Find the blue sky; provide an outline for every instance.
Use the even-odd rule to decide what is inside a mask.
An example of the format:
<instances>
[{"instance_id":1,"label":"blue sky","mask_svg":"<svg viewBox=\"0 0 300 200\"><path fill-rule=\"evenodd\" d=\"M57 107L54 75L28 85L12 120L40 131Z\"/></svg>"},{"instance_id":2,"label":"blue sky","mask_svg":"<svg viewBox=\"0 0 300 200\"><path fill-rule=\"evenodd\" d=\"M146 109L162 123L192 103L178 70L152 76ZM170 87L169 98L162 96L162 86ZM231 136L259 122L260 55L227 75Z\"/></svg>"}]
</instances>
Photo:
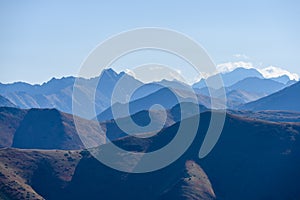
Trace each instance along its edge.
<instances>
[{"instance_id":1,"label":"blue sky","mask_svg":"<svg viewBox=\"0 0 300 200\"><path fill-rule=\"evenodd\" d=\"M239 60L245 60L261 67L272 65L300 74L300 36L300 4L296 1L261 1L255 0L246 2L242 1L181 1L177 3L173 1L82 1L9 1L1 0L0 5L0 82L5 83L17 81L24 81L32 83L41 83L48 80L52 77L59 77L77 74L81 64L88 54L96 45L110 36L126 30L141 27L162 27L176 30L186 34L193 38L205 48L216 63L221 63ZM246 55L238 58L233 57L237 54Z\"/></svg>"}]
</instances>

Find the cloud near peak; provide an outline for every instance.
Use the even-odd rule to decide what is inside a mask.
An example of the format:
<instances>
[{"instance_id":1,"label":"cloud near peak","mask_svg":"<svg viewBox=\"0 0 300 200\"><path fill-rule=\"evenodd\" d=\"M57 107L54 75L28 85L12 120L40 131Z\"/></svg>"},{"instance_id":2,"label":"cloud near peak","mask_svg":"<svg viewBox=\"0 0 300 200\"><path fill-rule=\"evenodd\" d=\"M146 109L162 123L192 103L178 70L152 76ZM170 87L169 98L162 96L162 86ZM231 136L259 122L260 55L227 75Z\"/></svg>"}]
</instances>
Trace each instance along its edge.
<instances>
[{"instance_id":1,"label":"cloud near peak","mask_svg":"<svg viewBox=\"0 0 300 200\"><path fill-rule=\"evenodd\" d=\"M299 80L299 75L295 73L292 73L286 70L279 67L271 66L270 66L263 68L259 68L254 66L253 63L249 62L246 62L240 61L238 62L230 62L224 63L217 65L217 68L219 72L224 73L230 72L237 68L241 68L240 67L248 69L255 69L261 73L265 78L274 78L286 75L292 80L300 81Z\"/></svg>"}]
</instances>

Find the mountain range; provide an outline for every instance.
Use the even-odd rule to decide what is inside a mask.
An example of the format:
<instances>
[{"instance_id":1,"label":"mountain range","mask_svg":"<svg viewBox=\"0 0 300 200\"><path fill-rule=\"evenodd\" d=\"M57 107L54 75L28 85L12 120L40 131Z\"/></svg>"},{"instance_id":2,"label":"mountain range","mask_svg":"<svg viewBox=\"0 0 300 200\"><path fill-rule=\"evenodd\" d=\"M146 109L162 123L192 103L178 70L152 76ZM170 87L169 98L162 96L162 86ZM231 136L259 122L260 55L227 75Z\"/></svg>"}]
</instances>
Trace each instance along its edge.
<instances>
[{"instance_id":1,"label":"mountain range","mask_svg":"<svg viewBox=\"0 0 300 200\"><path fill-rule=\"evenodd\" d=\"M20 82L9 84L0 84L0 105L9 107L30 108L55 108L61 111L72 114L72 100L73 86L75 81L75 77L65 77L67 78L56 79L54 78L47 82L40 85L31 85L26 83ZM146 105L157 102L157 98L161 95L164 88L172 88L183 93L186 91L187 85L178 81L168 81L164 80L159 82L154 83L144 84L133 77L123 72L117 73L111 69L107 69L102 72L100 76L90 79L81 78L80 80L82 83L79 89L81 96L88 98L87 93L95 83L99 83L96 89L95 98L95 106L96 114L104 113L108 113L111 106L111 99L113 90L119 80L121 79L132 87L139 87L131 97L130 101L146 101L141 99L148 98ZM250 69L238 68L233 71L221 75L223 79L228 101L227 106L232 109L236 108L242 104L248 103L254 101L278 91L296 82L290 79L286 76L269 79L265 79L256 69ZM210 100L208 89L202 84L206 82L202 79L201 81L193 85L193 87L198 97L199 103L209 108L210 107L209 98ZM84 113L75 113L81 117L88 119L94 118L93 114L82 112ZM139 108L134 108L134 105L132 109L138 111L144 110L148 107ZM150 101L151 97L157 96L156 100ZM176 103L171 103L167 108L173 107ZM216 76L212 76L207 79L214 80ZM84 105L78 105L83 107L84 111ZM264 87L260 87L263 83ZM219 98L217 95L215 98ZM75 98L74 102L77 102Z\"/></svg>"},{"instance_id":2,"label":"mountain range","mask_svg":"<svg viewBox=\"0 0 300 200\"><path fill-rule=\"evenodd\" d=\"M193 87L201 89L202 88L207 87L206 82L206 81L211 82L215 82L218 76L220 76L221 77L224 84L224 87L228 87L246 78L253 77L261 78L262 79L264 78L262 74L260 73L255 69L237 68L236 69L230 72L226 73L222 73L208 77L207 79L202 79L198 82L193 84ZM218 88L213 88L216 89L220 89Z\"/></svg>"},{"instance_id":3,"label":"mountain range","mask_svg":"<svg viewBox=\"0 0 300 200\"><path fill-rule=\"evenodd\" d=\"M32 85L25 83L20 82L9 84L0 84L0 94L6 98L14 104L21 108L55 108L67 113L72 113L72 100L73 86L75 81L75 77L65 77L67 78L56 79L54 78L47 82L41 85ZM124 73L117 74L116 72L111 69L108 69L103 71L99 77L88 79L80 79L81 83L81 87L79 88L81 95L87 97L86 92L90 91L93 85L98 82L98 87L96 88L95 99L96 101L95 108L98 113L109 107L112 93L116 83L121 79L125 79L128 84L141 86L141 82ZM89 119L96 116L90 116L87 114L81 117Z\"/></svg>"},{"instance_id":4,"label":"mountain range","mask_svg":"<svg viewBox=\"0 0 300 200\"><path fill-rule=\"evenodd\" d=\"M250 69L238 68L230 72L220 75L223 79L225 89L228 102L227 106L234 109L238 107L239 105L251 102L267 96L293 84L297 82L294 80L290 80L288 76L282 76L275 78L270 78L268 79L264 78L262 74L255 69ZM193 87L197 93L204 95L209 96L209 91L206 85L205 81L215 81L217 76L215 75L199 81L199 82L194 84ZM209 88L216 94L220 93L218 88ZM218 99L218 94L217 96L213 96Z\"/></svg>"},{"instance_id":5,"label":"mountain range","mask_svg":"<svg viewBox=\"0 0 300 200\"><path fill-rule=\"evenodd\" d=\"M72 115L72 96L75 77L53 79L41 85L31 85L26 83L0 84L0 198L5 200L26 199L72 200L77 199L143 199L208 200L299 199L300 161L300 110L299 103L300 82L290 80L288 76L265 79L257 70L238 68L230 72L221 74L224 81L225 88L207 88L204 79L193 85L194 94L186 84L175 80L171 81L165 80L145 84L123 72L117 73L111 69L104 70L100 76L91 79L79 78L82 85L78 88L81 97L88 98L92 88L98 81L95 96L96 117L82 111L80 116ZM104 154L112 143L125 151L150 153L158 150L171 142L182 124L194 122L200 116L199 127L195 138L183 155L165 168L146 173L128 173L113 169L100 162L91 155L90 151L99 155ZM222 104L219 94L222 89L226 92L228 109L221 135L213 150L205 158L199 159L199 150L204 140L213 113L219 117L220 111L211 108L212 98L218 104ZM118 89L125 91L126 86L138 88L129 99L129 103L115 102L111 105L114 88L121 79L126 82ZM139 168L139 160L144 158L133 157L128 160L120 153L110 160L119 166ZM194 128L188 126L184 133L189 135ZM128 126L132 122L136 123L137 127ZM125 125L130 131L125 130L119 125ZM216 77L215 75L208 78L212 82ZM214 92L211 99L208 89ZM91 145L87 150L84 141ZM78 105L84 111L86 105Z\"/></svg>"},{"instance_id":6,"label":"mountain range","mask_svg":"<svg viewBox=\"0 0 300 200\"><path fill-rule=\"evenodd\" d=\"M163 88L159 90L142 98L132 101L127 104L123 104L117 103L105 110L97 116L98 121L104 121L116 118L113 114L113 110L117 111L118 116L117 118L129 116L141 111L146 110L151 110L149 109L155 110L155 108L152 108L153 105L158 104L164 107L164 109L170 109L176 105L180 102L186 102L197 103L201 105L204 110L211 107L211 101L209 97L204 95L195 95L189 91L181 90L176 90L177 97L172 90L168 88ZM129 109L129 113L125 112L126 108ZM221 104L221 101L216 100L217 103ZM160 109L162 108L158 108L158 110Z\"/></svg>"}]
</instances>

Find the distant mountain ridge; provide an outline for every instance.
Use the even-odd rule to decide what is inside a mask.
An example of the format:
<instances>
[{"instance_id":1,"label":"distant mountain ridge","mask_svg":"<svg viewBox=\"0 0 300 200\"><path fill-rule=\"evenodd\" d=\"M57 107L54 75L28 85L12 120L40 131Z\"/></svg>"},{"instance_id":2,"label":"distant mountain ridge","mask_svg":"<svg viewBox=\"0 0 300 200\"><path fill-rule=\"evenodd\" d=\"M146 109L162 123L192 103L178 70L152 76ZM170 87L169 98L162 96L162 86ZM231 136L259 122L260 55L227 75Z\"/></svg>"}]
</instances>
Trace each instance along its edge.
<instances>
[{"instance_id":1,"label":"distant mountain ridge","mask_svg":"<svg viewBox=\"0 0 300 200\"><path fill-rule=\"evenodd\" d=\"M255 77L250 77L244 79L229 87L230 90L243 90L247 92L253 93L260 94L268 95L278 91L288 86L290 86L282 83L280 83L276 81L268 79L263 79Z\"/></svg>"},{"instance_id":2,"label":"distant mountain ridge","mask_svg":"<svg viewBox=\"0 0 300 200\"><path fill-rule=\"evenodd\" d=\"M54 108L67 113L73 113L72 102L78 103L77 98L72 101L73 87L76 77L65 77L60 79L53 78L49 81L40 85L32 85L25 83L19 82L11 84L0 84L0 106L16 107L28 109L29 108ZM85 98L90 101L91 95L89 95L92 85L99 82L95 95L95 107L96 115L109 112L110 106L116 106L111 104L112 93L117 83L120 79L124 80L126 84L122 86L126 92L126 86L134 87L138 88L130 98L131 102L146 102L141 100L146 97L156 96L163 88L171 88L185 92L185 88L190 86L175 80L171 81L163 80L159 82L145 84L124 72L118 73L111 69L106 69L97 77L89 79L79 78L82 84L78 89L80 94L80 98ZM238 68L230 72L220 75L223 79L227 97L227 106L231 109L237 109L243 104L257 100L280 90L295 83L295 81L290 80L288 76L284 76L268 79L265 78L255 69ZM203 79L199 82L194 84L193 87L198 96L199 103L209 108L210 106L210 95ZM89 113L83 104L77 104L82 112L74 114L87 119L91 119L95 117L93 113ZM148 110L147 106L137 105L131 109L136 111L129 114L143 110ZM207 78L212 81L216 78L216 75ZM218 89L211 89L217 92L214 94L219 94ZM173 103L168 107L169 109L177 103ZM218 99L220 96L212 96L212 98ZM162 95L156 98L162 98ZM118 104L123 104L119 102Z\"/></svg>"},{"instance_id":3,"label":"distant mountain ridge","mask_svg":"<svg viewBox=\"0 0 300 200\"><path fill-rule=\"evenodd\" d=\"M259 99L269 95L291 85L297 82L293 80L290 80L288 76L283 76L275 78L266 79L255 69L250 69L238 68L234 70L234 71L222 74L220 75L223 79L226 93L228 102L228 107L233 109L237 109L239 105L251 102ZM205 80L202 79L201 81L193 85L194 89L200 94L209 96L208 88L206 87ZM216 75L208 78L208 80L213 81L216 77ZM212 87L211 90L214 90L217 95L218 93L218 89ZM214 97L218 99L218 96Z\"/></svg>"},{"instance_id":4,"label":"distant mountain ridge","mask_svg":"<svg viewBox=\"0 0 300 200\"><path fill-rule=\"evenodd\" d=\"M275 78L270 78L270 79L281 83L286 84L290 81L294 81L292 80L290 80L289 76L285 75L280 76Z\"/></svg>"},{"instance_id":5,"label":"distant mountain ridge","mask_svg":"<svg viewBox=\"0 0 300 200\"><path fill-rule=\"evenodd\" d=\"M247 109L256 111L261 110L280 110L295 111L300 112L300 82L295 83L297 84L292 85L266 97L260 99L256 101L248 103L242 106L241 105L241 109Z\"/></svg>"},{"instance_id":6,"label":"distant mountain ridge","mask_svg":"<svg viewBox=\"0 0 300 200\"><path fill-rule=\"evenodd\" d=\"M0 84L0 93L14 104L21 108L54 108L58 109L63 112L72 113L72 100L73 86L75 81L75 77L65 77L67 78L56 79L54 78L49 81L41 85L32 85L25 83L19 82L11 84ZM90 90L92 85L97 81L100 81L96 91L95 98L96 101L95 108L98 113L110 106L110 102L113 89L115 85L119 79L126 79L127 84L136 85L142 85L142 83L130 76L123 72L118 74L111 69L108 69L103 71L99 77L89 79L85 79L81 78L82 84L79 89L83 96ZM84 116L80 116L88 119L94 117L87 114Z\"/></svg>"},{"instance_id":7,"label":"distant mountain ridge","mask_svg":"<svg viewBox=\"0 0 300 200\"><path fill-rule=\"evenodd\" d=\"M117 118L129 116L141 111L145 110L149 110L153 105L158 104L165 108L166 110L170 109L179 103L187 103L187 102L200 104L199 105L203 108L207 109L211 108L211 98L207 96L199 94L194 95L190 91L182 90L178 90L174 93L172 89L165 87L154 92L146 96L136 100L132 101L127 104L122 104L118 103L114 104L110 107L102 112L97 116L98 121L104 121L116 118L113 114L113 110L118 112L118 117ZM219 105L224 105L222 101L216 98L215 103ZM127 109L125 108L129 109L129 114L122 112ZM175 95L177 93L179 100Z\"/></svg>"},{"instance_id":8,"label":"distant mountain ridge","mask_svg":"<svg viewBox=\"0 0 300 200\"><path fill-rule=\"evenodd\" d=\"M0 107L16 107L16 105L14 104L9 100L1 95L0 96Z\"/></svg>"},{"instance_id":9,"label":"distant mountain ridge","mask_svg":"<svg viewBox=\"0 0 300 200\"><path fill-rule=\"evenodd\" d=\"M224 85L224 87L228 87L246 78L253 77L261 78L262 79L264 78L260 72L259 72L255 69L249 69L243 68L239 67L241 68L236 68L236 69L230 72L225 73L221 73L219 74L223 81ZM200 89L206 87L206 82L204 81L209 80L210 82L214 82L216 79L218 75L214 75L209 77L205 80L206 79L201 79L200 81L194 84L193 83L193 88L197 88ZM220 88L216 88L214 89L218 89Z\"/></svg>"}]
</instances>

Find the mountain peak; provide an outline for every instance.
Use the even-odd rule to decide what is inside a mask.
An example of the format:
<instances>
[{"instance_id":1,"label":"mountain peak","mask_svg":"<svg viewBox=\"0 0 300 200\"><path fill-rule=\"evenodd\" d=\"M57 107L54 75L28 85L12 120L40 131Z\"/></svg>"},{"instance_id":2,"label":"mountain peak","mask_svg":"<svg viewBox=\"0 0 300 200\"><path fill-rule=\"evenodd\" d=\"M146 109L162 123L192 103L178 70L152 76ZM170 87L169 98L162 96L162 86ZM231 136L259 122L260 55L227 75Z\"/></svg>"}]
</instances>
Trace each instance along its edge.
<instances>
[{"instance_id":1,"label":"mountain peak","mask_svg":"<svg viewBox=\"0 0 300 200\"><path fill-rule=\"evenodd\" d=\"M118 76L119 74L111 68L106 68L108 69L104 69L101 74L102 75L103 75Z\"/></svg>"},{"instance_id":2,"label":"mountain peak","mask_svg":"<svg viewBox=\"0 0 300 200\"><path fill-rule=\"evenodd\" d=\"M224 86L227 87L231 86L236 83L246 78L253 77L261 78L262 79L264 78L262 74L257 70L252 68L251 69L240 67L238 67L231 71L221 72L218 74L211 76L207 78L208 82L217 82L218 78L217 76L220 75L223 80ZM198 88L199 89L206 87L206 83L204 79L201 79L201 80L193 85L194 88ZM216 88L214 89L218 89L220 88Z\"/></svg>"},{"instance_id":3,"label":"mountain peak","mask_svg":"<svg viewBox=\"0 0 300 200\"><path fill-rule=\"evenodd\" d=\"M247 73L248 77L254 77L263 78L263 76L257 69L253 68L249 68L249 69L241 67L239 67L230 72L222 73L225 74L229 74L229 73L238 75L241 74L241 75Z\"/></svg>"}]
</instances>

